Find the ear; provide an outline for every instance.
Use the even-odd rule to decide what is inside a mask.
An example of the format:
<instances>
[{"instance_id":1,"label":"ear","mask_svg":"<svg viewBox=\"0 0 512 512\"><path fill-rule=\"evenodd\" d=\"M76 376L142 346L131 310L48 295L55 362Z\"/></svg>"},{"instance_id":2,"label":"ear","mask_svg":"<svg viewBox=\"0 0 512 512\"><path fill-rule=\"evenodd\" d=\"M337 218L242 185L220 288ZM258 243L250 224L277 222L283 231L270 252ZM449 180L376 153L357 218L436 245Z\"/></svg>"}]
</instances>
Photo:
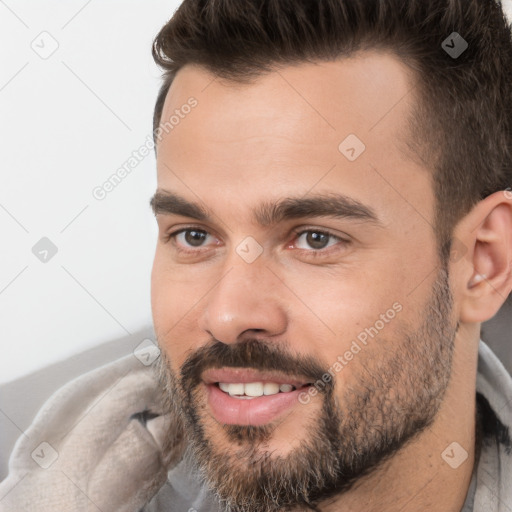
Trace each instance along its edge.
<instances>
[{"instance_id":1,"label":"ear","mask_svg":"<svg viewBox=\"0 0 512 512\"><path fill-rule=\"evenodd\" d=\"M512 290L512 191L507 190L494 193L478 203L464 218L457 227L454 234L455 242L466 251L464 265L459 265L456 271L460 304L460 321L470 323L480 323L488 320L496 314Z\"/></svg>"}]
</instances>

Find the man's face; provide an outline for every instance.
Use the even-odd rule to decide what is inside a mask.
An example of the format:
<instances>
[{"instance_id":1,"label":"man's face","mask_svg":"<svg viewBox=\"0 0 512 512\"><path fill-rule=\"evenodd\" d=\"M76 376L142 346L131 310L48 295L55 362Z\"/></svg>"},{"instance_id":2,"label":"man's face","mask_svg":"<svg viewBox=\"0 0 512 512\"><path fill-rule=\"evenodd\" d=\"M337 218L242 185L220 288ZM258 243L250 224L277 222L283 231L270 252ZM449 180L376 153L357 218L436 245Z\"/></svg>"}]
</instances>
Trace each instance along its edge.
<instances>
[{"instance_id":1,"label":"man's face","mask_svg":"<svg viewBox=\"0 0 512 512\"><path fill-rule=\"evenodd\" d=\"M433 224L434 202L430 172L406 155L407 121L415 100L414 83L406 65L384 53L366 53L336 62L285 67L244 86L220 81L200 68L189 66L179 72L167 96L162 117L163 124L178 110L180 119L158 144L158 193L156 207L159 232L152 277L152 304L155 330L163 355L164 382L179 413L183 416L195 459L219 494L242 510L272 510L309 502L347 487L364 472L376 466L433 420L448 381L455 322L451 314L447 274L439 265ZM197 102L193 109L183 108L193 96ZM202 213L190 208L184 202L197 204ZM182 199L163 197L170 193Z\"/></svg>"}]
</instances>

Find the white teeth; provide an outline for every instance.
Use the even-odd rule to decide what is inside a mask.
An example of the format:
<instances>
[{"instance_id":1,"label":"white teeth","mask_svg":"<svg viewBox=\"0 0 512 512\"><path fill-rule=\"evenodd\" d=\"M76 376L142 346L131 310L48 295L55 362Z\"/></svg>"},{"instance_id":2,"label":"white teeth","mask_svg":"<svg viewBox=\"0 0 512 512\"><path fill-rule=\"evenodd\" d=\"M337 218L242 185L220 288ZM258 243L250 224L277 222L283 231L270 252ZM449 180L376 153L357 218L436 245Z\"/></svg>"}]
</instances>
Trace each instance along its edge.
<instances>
[{"instance_id":1,"label":"white teeth","mask_svg":"<svg viewBox=\"0 0 512 512\"><path fill-rule=\"evenodd\" d=\"M264 387L263 383L259 382L255 382L253 383L246 383L244 386L245 395L254 397L258 397L263 395L264 393Z\"/></svg>"},{"instance_id":2,"label":"white teeth","mask_svg":"<svg viewBox=\"0 0 512 512\"><path fill-rule=\"evenodd\" d=\"M231 396L236 395L243 395L244 393L244 384L242 383L235 383L231 384L228 384L228 389L227 391Z\"/></svg>"},{"instance_id":3,"label":"white teeth","mask_svg":"<svg viewBox=\"0 0 512 512\"><path fill-rule=\"evenodd\" d=\"M270 383L265 383L263 387L263 394L266 395L273 395L279 393L279 385L276 383L272 383L268 382Z\"/></svg>"},{"instance_id":4,"label":"white teeth","mask_svg":"<svg viewBox=\"0 0 512 512\"><path fill-rule=\"evenodd\" d=\"M263 395L267 396L276 394L280 392L290 392L295 388L289 384L280 384L269 382L265 383L261 382L243 383L229 383L219 382L219 388L231 396L236 396L239 398L250 398L263 396Z\"/></svg>"}]
</instances>

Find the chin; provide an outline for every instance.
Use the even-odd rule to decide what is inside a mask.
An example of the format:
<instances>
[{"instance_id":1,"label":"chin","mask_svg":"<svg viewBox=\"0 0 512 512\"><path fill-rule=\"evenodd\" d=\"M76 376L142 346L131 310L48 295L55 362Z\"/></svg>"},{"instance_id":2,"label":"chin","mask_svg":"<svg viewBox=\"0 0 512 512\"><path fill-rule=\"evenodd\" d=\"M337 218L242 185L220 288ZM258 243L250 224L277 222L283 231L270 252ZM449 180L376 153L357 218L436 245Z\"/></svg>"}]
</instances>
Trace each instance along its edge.
<instances>
[{"instance_id":1,"label":"chin","mask_svg":"<svg viewBox=\"0 0 512 512\"><path fill-rule=\"evenodd\" d=\"M285 457L305 443L311 433L311 428L315 415L312 410L312 406L308 406L309 411L307 417L303 405L299 405L297 409L274 421L261 425L250 425L224 424L220 423L210 414L201 420L204 430L205 437L216 451L230 453L240 453L244 450L250 450L252 454L259 453L273 459L280 457Z\"/></svg>"}]
</instances>

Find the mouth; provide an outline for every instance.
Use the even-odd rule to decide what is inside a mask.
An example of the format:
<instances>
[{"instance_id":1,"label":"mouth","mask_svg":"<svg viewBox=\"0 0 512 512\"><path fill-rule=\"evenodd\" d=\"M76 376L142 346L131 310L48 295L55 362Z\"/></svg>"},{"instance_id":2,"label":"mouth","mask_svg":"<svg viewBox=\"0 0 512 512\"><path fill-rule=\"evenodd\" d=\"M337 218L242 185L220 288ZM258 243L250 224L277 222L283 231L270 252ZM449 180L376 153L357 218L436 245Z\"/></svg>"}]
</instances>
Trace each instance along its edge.
<instances>
[{"instance_id":1,"label":"mouth","mask_svg":"<svg viewBox=\"0 0 512 512\"><path fill-rule=\"evenodd\" d=\"M267 424L280 418L298 404L299 395L307 388L312 385L311 381L279 374L275 372L262 372L245 368L241 369L225 368L208 370L203 375L203 384L206 388L208 399L208 405L213 416L219 423L231 425L247 425L259 426Z\"/></svg>"}]
</instances>

